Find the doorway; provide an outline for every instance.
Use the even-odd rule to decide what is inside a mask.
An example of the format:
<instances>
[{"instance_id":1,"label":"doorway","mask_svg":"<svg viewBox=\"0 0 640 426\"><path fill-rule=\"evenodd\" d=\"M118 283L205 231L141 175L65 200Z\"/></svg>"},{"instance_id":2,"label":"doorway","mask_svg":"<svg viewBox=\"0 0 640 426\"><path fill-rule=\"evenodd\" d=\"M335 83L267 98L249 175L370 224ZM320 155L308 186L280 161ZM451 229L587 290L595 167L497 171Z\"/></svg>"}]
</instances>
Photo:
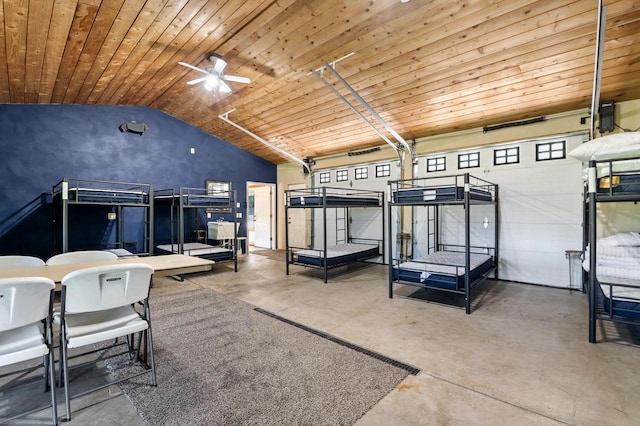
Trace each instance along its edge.
<instances>
[{"instance_id":1,"label":"doorway","mask_svg":"<svg viewBox=\"0 0 640 426\"><path fill-rule=\"evenodd\" d=\"M276 184L256 182L247 182L247 225L248 251L256 250L273 249L275 231L276 227L275 207L276 203Z\"/></svg>"}]
</instances>

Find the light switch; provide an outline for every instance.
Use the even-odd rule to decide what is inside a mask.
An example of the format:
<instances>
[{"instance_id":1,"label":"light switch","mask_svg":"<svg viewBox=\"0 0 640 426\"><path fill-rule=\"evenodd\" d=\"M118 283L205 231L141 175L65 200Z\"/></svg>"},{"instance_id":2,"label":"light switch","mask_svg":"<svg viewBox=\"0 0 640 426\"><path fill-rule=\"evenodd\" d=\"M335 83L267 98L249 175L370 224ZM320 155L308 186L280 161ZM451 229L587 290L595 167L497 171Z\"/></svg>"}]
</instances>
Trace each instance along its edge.
<instances>
[{"instance_id":1,"label":"light switch","mask_svg":"<svg viewBox=\"0 0 640 426\"><path fill-rule=\"evenodd\" d=\"M190 148L190 153L193 154L195 154L195 148L193 147Z\"/></svg>"}]
</instances>

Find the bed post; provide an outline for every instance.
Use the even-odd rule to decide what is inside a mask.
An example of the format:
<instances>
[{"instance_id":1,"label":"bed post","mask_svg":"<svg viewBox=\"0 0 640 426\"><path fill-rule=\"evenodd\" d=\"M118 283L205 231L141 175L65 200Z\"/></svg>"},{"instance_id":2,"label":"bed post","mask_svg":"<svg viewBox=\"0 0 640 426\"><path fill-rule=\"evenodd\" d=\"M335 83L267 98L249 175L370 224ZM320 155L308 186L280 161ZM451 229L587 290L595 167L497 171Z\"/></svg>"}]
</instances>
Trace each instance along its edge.
<instances>
[{"instance_id":1,"label":"bed post","mask_svg":"<svg viewBox=\"0 0 640 426\"><path fill-rule=\"evenodd\" d=\"M588 171L588 189L589 193L588 197L589 229L589 254L590 252L589 267L589 343L596 343L596 322L597 318L596 305L596 287L597 283L596 270L597 265L596 250L596 222L597 218L596 211L596 181L597 177L596 172L596 162L590 159Z\"/></svg>"},{"instance_id":2,"label":"bed post","mask_svg":"<svg viewBox=\"0 0 640 426\"><path fill-rule=\"evenodd\" d=\"M146 229L147 237L146 241L148 245L148 249L147 252L151 255L153 255L155 246L154 235L155 226L154 221L154 213L155 209L154 204L154 192L153 185L149 185L149 189L147 210L146 214L147 218L147 225Z\"/></svg>"},{"instance_id":3,"label":"bed post","mask_svg":"<svg viewBox=\"0 0 640 426\"><path fill-rule=\"evenodd\" d=\"M178 254L184 254L184 188L180 187L179 195L180 195L179 201L178 218Z\"/></svg>"},{"instance_id":4,"label":"bed post","mask_svg":"<svg viewBox=\"0 0 640 426\"><path fill-rule=\"evenodd\" d=\"M238 191L234 190L228 195L232 196L232 201L233 205L232 208L232 212L234 220L233 225L234 237L232 249L233 251L232 255L234 260L234 272L238 272L238 260L237 256L238 246L238 227L237 208L238 204L237 203L237 192Z\"/></svg>"},{"instance_id":5,"label":"bed post","mask_svg":"<svg viewBox=\"0 0 640 426\"><path fill-rule=\"evenodd\" d=\"M388 198L387 202L388 222L388 253L389 257L388 284L388 297L393 299L393 245L394 241L393 236L392 209L392 205L393 203L391 195L392 193L392 182L388 180L388 190L387 194ZM384 226L383 231L384 233ZM384 256L383 261L384 263Z\"/></svg>"},{"instance_id":6,"label":"bed post","mask_svg":"<svg viewBox=\"0 0 640 426\"><path fill-rule=\"evenodd\" d=\"M494 206L494 210L495 230L494 241L495 251L494 255L495 261L495 265L494 276L495 280L499 280L499 226L500 222L499 211L499 188L497 184L493 186L495 191Z\"/></svg>"},{"instance_id":7,"label":"bed post","mask_svg":"<svg viewBox=\"0 0 640 426\"><path fill-rule=\"evenodd\" d=\"M286 275L289 275L289 250L290 252L289 245L288 231L289 225L288 214L290 190L284 190L284 201L285 205L284 212L285 234L285 255L286 271Z\"/></svg>"},{"instance_id":8,"label":"bed post","mask_svg":"<svg viewBox=\"0 0 640 426\"><path fill-rule=\"evenodd\" d=\"M469 173L464 173L464 187L465 231L465 304L466 314L471 314L470 282L470 210L470 204L469 200L470 190Z\"/></svg>"},{"instance_id":9,"label":"bed post","mask_svg":"<svg viewBox=\"0 0 640 426\"><path fill-rule=\"evenodd\" d=\"M328 280L327 250L327 204L326 187L322 187L322 196L323 204L322 202L323 220L323 241L324 239L323 261L324 283L326 284ZM337 212L336 217L337 219Z\"/></svg>"}]
</instances>

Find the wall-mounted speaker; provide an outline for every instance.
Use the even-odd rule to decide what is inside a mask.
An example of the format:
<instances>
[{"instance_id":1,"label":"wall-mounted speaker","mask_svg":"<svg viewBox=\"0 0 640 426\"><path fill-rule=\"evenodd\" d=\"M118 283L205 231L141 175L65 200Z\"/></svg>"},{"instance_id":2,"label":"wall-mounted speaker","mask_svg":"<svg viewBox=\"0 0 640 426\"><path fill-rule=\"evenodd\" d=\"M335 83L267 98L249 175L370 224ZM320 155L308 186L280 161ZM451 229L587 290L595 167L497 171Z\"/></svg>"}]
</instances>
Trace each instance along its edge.
<instances>
[{"instance_id":1,"label":"wall-mounted speaker","mask_svg":"<svg viewBox=\"0 0 640 426\"><path fill-rule=\"evenodd\" d=\"M604 101L600 104L599 119L599 131L602 135L602 133L610 132L614 130L614 121L615 105L614 101Z\"/></svg>"}]
</instances>

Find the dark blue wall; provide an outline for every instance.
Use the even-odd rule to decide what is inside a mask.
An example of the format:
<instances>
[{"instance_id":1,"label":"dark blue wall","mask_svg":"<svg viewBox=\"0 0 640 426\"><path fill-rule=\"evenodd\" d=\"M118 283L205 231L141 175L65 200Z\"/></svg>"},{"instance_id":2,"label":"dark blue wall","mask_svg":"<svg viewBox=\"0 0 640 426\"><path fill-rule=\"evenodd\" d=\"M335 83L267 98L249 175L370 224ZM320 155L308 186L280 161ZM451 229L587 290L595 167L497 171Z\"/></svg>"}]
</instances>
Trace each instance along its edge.
<instances>
[{"instance_id":1,"label":"dark blue wall","mask_svg":"<svg viewBox=\"0 0 640 426\"><path fill-rule=\"evenodd\" d=\"M76 105L0 105L0 254L31 254L45 259L54 253L52 215L51 197L47 195L63 177L152 184L155 189L188 187L203 188L206 179L230 181L240 203L242 215L240 235L246 235L245 219L246 181L276 183L275 165L168 115L152 108ZM103 242L106 226L106 209L75 206L79 210L70 212L70 249L95 248ZM149 128L143 135L120 131L119 126L128 121L145 122ZM125 239L140 239L142 234L141 226L124 226L136 234ZM128 212L134 221L138 221L136 212ZM195 154L190 153L191 148L195 148Z\"/></svg>"}]
</instances>

